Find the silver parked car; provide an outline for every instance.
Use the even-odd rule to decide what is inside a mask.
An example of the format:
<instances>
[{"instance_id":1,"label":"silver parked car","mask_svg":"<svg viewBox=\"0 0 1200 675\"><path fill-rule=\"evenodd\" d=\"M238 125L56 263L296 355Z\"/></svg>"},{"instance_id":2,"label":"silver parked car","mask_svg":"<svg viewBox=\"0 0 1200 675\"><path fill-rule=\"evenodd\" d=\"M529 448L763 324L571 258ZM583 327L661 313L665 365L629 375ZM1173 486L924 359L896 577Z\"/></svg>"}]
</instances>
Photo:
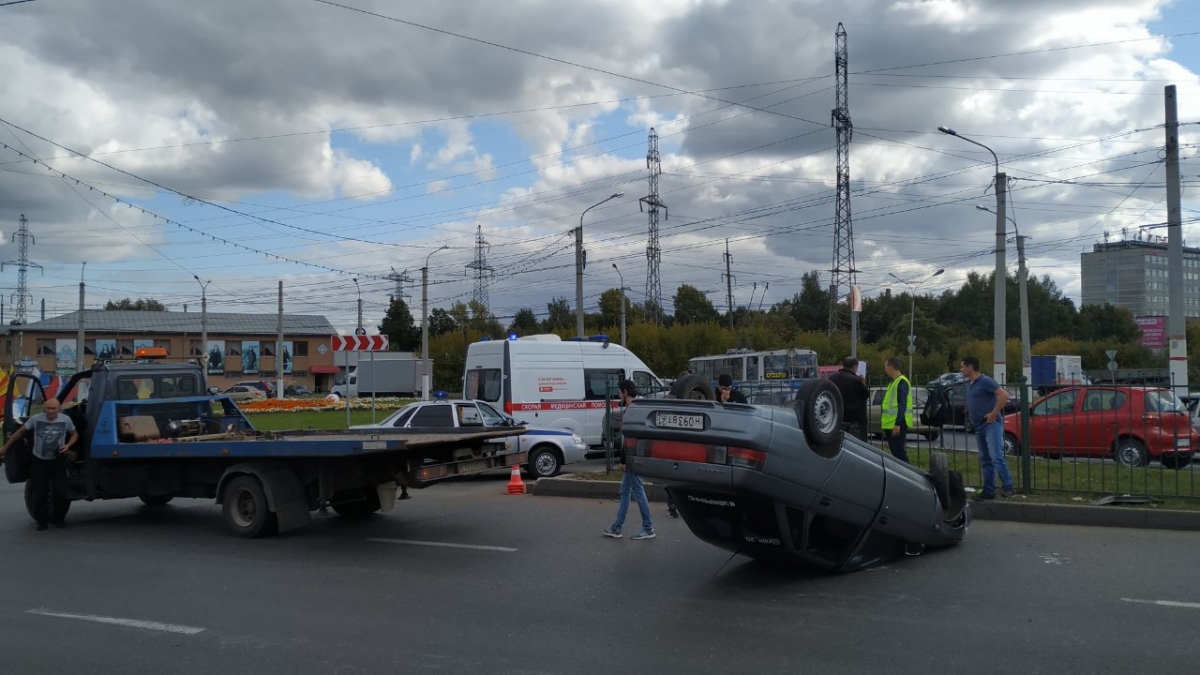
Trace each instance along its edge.
<instances>
[{"instance_id":1,"label":"silver parked car","mask_svg":"<svg viewBox=\"0 0 1200 675\"><path fill-rule=\"evenodd\" d=\"M485 402L468 400L435 400L412 403L396 411L376 424L354 426L350 429L436 427L486 427L523 426ZM525 433L502 439L511 447L515 443L528 457L528 464L523 468L535 478L550 477L558 474L564 465L583 461L588 448L579 435L570 430L524 426Z\"/></svg>"}]
</instances>

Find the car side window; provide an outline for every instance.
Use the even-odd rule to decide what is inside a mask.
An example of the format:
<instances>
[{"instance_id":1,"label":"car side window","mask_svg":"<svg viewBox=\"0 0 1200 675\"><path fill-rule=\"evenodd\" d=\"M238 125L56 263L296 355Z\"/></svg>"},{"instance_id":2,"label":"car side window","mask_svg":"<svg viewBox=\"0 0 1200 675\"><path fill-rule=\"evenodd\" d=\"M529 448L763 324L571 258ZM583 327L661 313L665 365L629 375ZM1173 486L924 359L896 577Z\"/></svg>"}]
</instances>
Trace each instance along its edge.
<instances>
[{"instance_id":1,"label":"car side window","mask_svg":"<svg viewBox=\"0 0 1200 675\"><path fill-rule=\"evenodd\" d=\"M1127 399L1126 393L1112 390L1092 390L1085 395L1082 411L1087 412L1113 410L1117 410L1123 407Z\"/></svg>"},{"instance_id":2,"label":"car side window","mask_svg":"<svg viewBox=\"0 0 1200 675\"><path fill-rule=\"evenodd\" d=\"M409 410L401 413L393 424L394 427L401 427L405 426L408 420L412 418L415 411L413 410Z\"/></svg>"},{"instance_id":3,"label":"car side window","mask_svg":"<svg viewBox=\"0 0 1200 675\"><path fill-rule=\"evenodd\" d=\"M658 384L650 373L643 371L634 371L632 379L641 394L649 393L658 387Z\"/></svg>"},{"instance_id":4,"label":"car side window","mask_svg":"<svg viewBox=\"0 0 1200 675\"><path fill-rule=\"evenodd\" d=\"M1053 394L1044 399L1033 407L1031 414L1035 416L1040 416L1069 413L1073 411L1078 394L1078 390L1070 390Z\"/></svg>"},{"instance_id":5,"label":"car side window","mask_svg":"<svg viewBox=\"0 0 1200 675\"><path fill-rule=\"evenodd\" d=\"M459 422L459 426L483 426L483 421L479 409L473 404L458 404L455 406Z\"/></svg>"},{"instance_id":6,"label":"car side window","mask_svg":"<svg viewBox=\"0 0 1200 675\"><path fill-rule=\"evenodd\" d=\"M447 405L431 405L427 406L423 406L414 413L411 426L418 427L450 427L454 426L454 412L451 406Z\"/></svg>"},{"instance_id":7,"label":"car side window","mask_svg":"<svg viewBox=\"0 0 1200 675\"><path fill-rule=\"evenodd\" d=\"M479 403L477 406L479 412L482 416L484 425L489 426L503 426L506 418L493 408L487 404Z\"/></svg>"}]
</instances>

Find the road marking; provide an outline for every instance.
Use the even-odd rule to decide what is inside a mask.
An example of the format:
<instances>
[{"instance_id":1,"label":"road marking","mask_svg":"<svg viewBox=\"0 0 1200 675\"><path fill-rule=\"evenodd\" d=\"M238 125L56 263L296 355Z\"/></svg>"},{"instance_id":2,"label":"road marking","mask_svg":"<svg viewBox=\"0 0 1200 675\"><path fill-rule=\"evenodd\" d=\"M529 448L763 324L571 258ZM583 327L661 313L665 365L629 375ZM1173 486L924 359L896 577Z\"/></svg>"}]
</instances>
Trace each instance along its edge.
<instances>
[{"instance_id":1,"label":"road marking","mask_svg":"<svg viewBox=\"0 0 1200 675\"><path fill-rule=\"evenodd\" d=\"M26 613L45 616L72 619L151 630L192 635L204 632L204 628L170 624L139 620L110 617L53 612L41 609L30 609Z\"/></svg>"},{"instance_id":2,"label":"road marking","mask_svg":"<svg viewBox=\"0 0 1200 675\"><path fill-rule=\"evenodd\" d=\"M519 549L514 548L498 546L475 545L451 543L397 539L383 538L368 538L367 541L371 542L421 546L465 549L470 550L478 550L504 552L515 552Z\"/></svg>"},{"instance_id":3,"label":"road marking","mask_svg":"<svg viewBox=\"0 0 1200 675\"><path fill-rule=\"evenodd\" d=\"M1167 607L1171 607L1195 609L1200 609L1200 603L1185 602L1164 600L1148 600L1125 598L1121 598L1122 601L1141 604L1147 604Z\"/></svg>"}]
</instances>

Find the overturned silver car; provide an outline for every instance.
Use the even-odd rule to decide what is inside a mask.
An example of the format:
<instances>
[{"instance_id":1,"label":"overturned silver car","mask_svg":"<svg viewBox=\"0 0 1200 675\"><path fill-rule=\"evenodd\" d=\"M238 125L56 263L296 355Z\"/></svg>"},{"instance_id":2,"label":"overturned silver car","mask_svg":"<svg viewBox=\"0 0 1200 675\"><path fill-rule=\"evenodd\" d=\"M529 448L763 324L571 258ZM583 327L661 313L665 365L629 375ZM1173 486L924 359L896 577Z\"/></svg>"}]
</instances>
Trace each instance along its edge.
<instances>
[{"instance_id":1,"label":"overturned silver car","mask_svg":"<svg viewBox=\"0 0 1200 675\"><path fill-rule=\"evenodd\" d=\"M719 547L760 560L800 564L835 571L856 571L932 547L947 547L962 541L971 520L961 474L949 470L944 454L932 453L929 474L842 433L842 401L836 388L826 380L812 380L804 384L791 407L715 403L710 382L699 376L688 376L674 383L672 398L635 400L625 412L622 430L628 465L638 474L665 485L693 534Z\"/></svg>"}]
</instances>

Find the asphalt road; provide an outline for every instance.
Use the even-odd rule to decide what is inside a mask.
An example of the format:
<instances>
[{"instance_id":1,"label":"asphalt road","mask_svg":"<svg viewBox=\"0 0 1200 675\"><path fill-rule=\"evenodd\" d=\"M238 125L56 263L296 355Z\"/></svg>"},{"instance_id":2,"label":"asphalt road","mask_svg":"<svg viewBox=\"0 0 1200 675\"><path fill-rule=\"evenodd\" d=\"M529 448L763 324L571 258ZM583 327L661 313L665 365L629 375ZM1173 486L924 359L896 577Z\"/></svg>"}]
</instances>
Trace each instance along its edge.
<instances>
[{"instance_id":1,"label":"asphalt road","mask_svg":"<svg viewBox=\"0 0 1200 675\"><path fill-rule=\"evenodd\" d=\"M1193 627L1200 621L1200 594L1193 580L1200 533L1060 527L978 521L962 546L842 576L781 570L738 558L702 543L654 503L658 539L646 541L601 538L616 509L612 501L503 495L506 476L498 475L423 489L392 513L356 523L323 516L307 530L265 540L240 540L225 534L217 506L189 500L152 510L132 501L73 505L68 528L36 533L22 506L20 486L0 485L0 584L0 673L364 673L886 673L1195 673L1200 642Z\"/></svg>"}]
</instances>

